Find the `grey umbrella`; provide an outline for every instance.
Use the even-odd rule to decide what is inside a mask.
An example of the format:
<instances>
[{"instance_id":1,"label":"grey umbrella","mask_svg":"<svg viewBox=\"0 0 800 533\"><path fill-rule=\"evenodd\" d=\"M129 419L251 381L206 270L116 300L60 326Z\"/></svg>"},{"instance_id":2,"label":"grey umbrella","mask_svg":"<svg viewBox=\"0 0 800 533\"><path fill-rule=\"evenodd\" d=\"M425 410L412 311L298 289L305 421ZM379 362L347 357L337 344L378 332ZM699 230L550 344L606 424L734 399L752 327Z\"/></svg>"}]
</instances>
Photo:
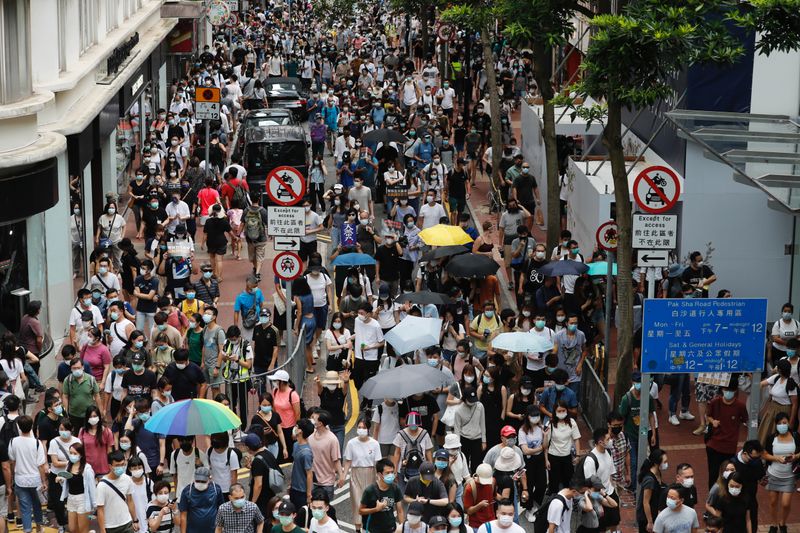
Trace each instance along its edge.
<instances>
[{"instance_id":1,"label":"grey umbrella","mask_svg":"<svg viewBox=\"0 0 800 533\"><path fill-rule=\"evenodd\" d=\"M443 373L440 369L434 368L426 364L415 364L413 365L404 365L381 371L365 382L360 391L364 397L370 399L393 398L404 398L421 393L453 384L453 378Z\"/></svg>"}]
</instances>

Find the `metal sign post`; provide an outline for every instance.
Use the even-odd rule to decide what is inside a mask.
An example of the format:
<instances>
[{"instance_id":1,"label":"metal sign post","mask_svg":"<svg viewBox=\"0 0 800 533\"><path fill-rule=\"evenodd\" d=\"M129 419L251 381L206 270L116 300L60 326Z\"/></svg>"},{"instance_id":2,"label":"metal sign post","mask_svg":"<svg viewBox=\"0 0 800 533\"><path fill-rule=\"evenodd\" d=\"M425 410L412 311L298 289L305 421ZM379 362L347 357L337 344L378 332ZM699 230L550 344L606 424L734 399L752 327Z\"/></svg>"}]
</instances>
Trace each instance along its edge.
<instances>
[{"instance_id":1,"label":"metal sign post","mask_svg":"<svg viewBox=\"0 0 800 533\"><path fill-rule=\"evenodd\" d=\"M196 90L195 101L195 118L204 121L205 133L205 169L204 176L207 178L210 174L210 120L219 120L221 93L220 88L214 87L204 87Z\"/></svg>"},{"instance_id":2,"label":"metal sign post","mask_svg":"<svg viewBox=\"0 0 800 533\"><path fill-rule=\"evenodd\" d=\"M287 339L286 343L287 349L287 354L292 354L294 345L293 332L292 307L292 295L291 282L302 274L302 262L299 256L293 252L282 252L277 255L273 261L273 273L280 279L287 282L287 286L285 292L286 297Z\"/></svg>"},{"instance_id":3,"label":"metal sign post","mask_svg":"<svg viewBox=\"0 0 800 533\"><path fill-rule=\"evenodd\" d=\"M286 333L286 339L287 357L293 353L294 346L293 327L294 327L293 320L292 282L287 282L286 289L284 292L286 297L286 303L285 307L286 311L286 322L287 326Z\"/></svg>"},{"instance_id":4,"label":"metal sign post","mask_svg":"<svg viewBox=\"0 0 800 533\"><path fill-rule=\"evenodd\" d=\"M605 307L604 345L605 355L603 362L603 377L605 385L608 389L609 377L609 363L610 357L609 353L610 341L610 326L613 303L613 262L614 256L613 252L607 251L607 258L606 292Z\"/></svg>"},{"instance_id":5,"label":"metal sign post","mask_svg":"<svg viewBox=\"0 0 800 533\"><path fill-rule=\"evenodd\" d=\"M641 373L641 380L640 398L639 433L637 447L638 450L636 470L630 475L636 475L641 468L643 462L648 455L649 438L648 440L649 424L650 390L650 373Z\"/></svg>"}]
</instances>

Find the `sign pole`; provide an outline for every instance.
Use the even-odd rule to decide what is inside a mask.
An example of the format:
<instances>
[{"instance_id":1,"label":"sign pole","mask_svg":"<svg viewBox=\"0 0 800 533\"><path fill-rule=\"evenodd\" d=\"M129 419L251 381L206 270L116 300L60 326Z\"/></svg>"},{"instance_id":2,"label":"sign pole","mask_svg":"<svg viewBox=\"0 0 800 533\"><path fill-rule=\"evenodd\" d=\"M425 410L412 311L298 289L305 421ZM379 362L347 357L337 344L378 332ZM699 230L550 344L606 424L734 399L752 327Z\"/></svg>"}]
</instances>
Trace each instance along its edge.
<instances>
[{"instance_id":1,"label":"sign pole","mask_svg":"<svg viewBox=\"0 0 800 533\"><path fill-rule=\"evenodd\" d=\"M286 290L284 291L286 298L286 325L287 323L286 337L287 359L292 355L294 343L293 332L293 317L292 287L292 283L290 280L286 285Z\"/></svg>"},{"instance_id":2,"label":"sign pole","mask_svg":"<svg viewBox=\"0 0 800 533\"><path fill-rule=\"evenodd\" d=\"M651 299L655 298L655 293L656 285L658 282L658 280L648 280L647 278L647 274L645 274L645 281L647 282L648 292L647 299Z\"/></svg>"},{"instance_id":3,"label":"sign pole","mask_svg":"<svg viewBox=\"0 0 800 533\"><path fill-rule=\"evenodd\" d=\"M613 252L608 251L607 255L606 298L605 305L605 312L604 345L605 355L603 365L603 378L607 388L609 383L609 366L610 356L609 352L610 342L610 327L613 304L613 293L612 289L613 285Z\"/></svg>"},{"instance_id":4,"label":"sign pole","mask_svg":"<svg viewBox=\"0 0 800 533\"><path fill-rule=\"evenodd\" d=\"M761 402L761 388L760 383L762 379L762 371L756 371L752 373L752 381L749 399L749 419L747 429L747 440L758 439L758 430L759 414Z\"/></svg>"},{"instance_id":5,"label":"sign pole","mask_svg":"<svg viewBox=\"0 0 800 533\"><path fill-rule=\"evenodd\" d=\"M208 178L210 174L210 120L204 120L205 128L205 178Z\"/></svg>"},{"instance_id":6,"label":"sign pole","mask_svg":"<svg viewBox=\"0 0 800 533\"><path fill-rule=\"evenodd\" d=\"M649 438L648 440L649 422L650 382L650 373L641 373L641 382L642 386L640 392L640 415L639 434L637 446L638 452L636 470L630 474L635 476L641 468L643 462L648 454Z\"/></svg>"}]
</instances>

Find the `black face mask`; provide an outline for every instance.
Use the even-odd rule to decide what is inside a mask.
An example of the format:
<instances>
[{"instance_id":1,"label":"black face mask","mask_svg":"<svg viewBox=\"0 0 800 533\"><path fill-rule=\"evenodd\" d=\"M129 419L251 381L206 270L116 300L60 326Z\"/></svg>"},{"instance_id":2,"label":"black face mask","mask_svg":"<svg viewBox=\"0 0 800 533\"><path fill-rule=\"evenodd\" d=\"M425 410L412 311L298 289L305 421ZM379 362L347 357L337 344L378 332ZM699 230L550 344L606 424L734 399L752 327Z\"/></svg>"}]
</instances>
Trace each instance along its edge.
<instances>
[{"instance_id":1,"label":"black face mask","mask_svg":"<svg viewBox=\"0 0 800 533\"><path fill-rule=\"evenodd\" d=\"M612 427L611 430L612 434L617 435L619 435L622 431L623 428L621 427Z\"/></svg>"}]
</instances>

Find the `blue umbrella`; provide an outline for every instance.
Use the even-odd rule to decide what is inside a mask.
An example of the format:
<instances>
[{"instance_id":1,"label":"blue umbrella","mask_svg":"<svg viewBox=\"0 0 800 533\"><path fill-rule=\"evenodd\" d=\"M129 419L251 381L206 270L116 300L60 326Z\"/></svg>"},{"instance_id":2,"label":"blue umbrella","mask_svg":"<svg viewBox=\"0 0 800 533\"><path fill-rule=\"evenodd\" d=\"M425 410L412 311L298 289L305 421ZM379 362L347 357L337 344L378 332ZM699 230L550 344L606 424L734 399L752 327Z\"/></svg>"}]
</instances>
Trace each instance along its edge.
<instances>
[{"instance_id":1,"label":"blue umbrella","mask_svg":"<svg viewBox=\"0 0 800 533\"><path fill-rule=\"evenodd\" d=\"M417 317L409 315L393 328L385 335L385 340L390 343L398 354L405 354L423 348L439 344L442 323L442 319L436 318L427 318Z\"/></svg>"},{"instance_id":2,"label":"blue umbrella","mask_svg":"<svg viewBox=\"0 0 800 533\"><path fill-rule=\"evenodd\" d=\"M570 275L581 275L589 270L589 265L584 263L570 260L559 260L549 262L538 269L538 273L547 276L552 277Z\"/></svg>"},{"instance_id":3,"label":"blue umbrella","mask_svg":"<svg viewBox=\"0 0 800 533\"><path fill-rule=\"evenodd\" d=\"M607 275L608 269L606 260L600 262L596 262L589 264L589 268L588 273L589 276L594 276ZM612 271L612 275L617 276L617 264L613 263Z\"/></svg>"},{"instance_id":4,"label":"blue umbrella","mask_svg":"<svg viewBox=\"0 0 800 533\"><path fill-rule=\"evenodd\" d=\"M375 259L369 255L361 253L345 253L337 256L332 262L332 266L339 267L347 267L367 265L375 265L376 263Z\"/></svg>"}]
</instances>

